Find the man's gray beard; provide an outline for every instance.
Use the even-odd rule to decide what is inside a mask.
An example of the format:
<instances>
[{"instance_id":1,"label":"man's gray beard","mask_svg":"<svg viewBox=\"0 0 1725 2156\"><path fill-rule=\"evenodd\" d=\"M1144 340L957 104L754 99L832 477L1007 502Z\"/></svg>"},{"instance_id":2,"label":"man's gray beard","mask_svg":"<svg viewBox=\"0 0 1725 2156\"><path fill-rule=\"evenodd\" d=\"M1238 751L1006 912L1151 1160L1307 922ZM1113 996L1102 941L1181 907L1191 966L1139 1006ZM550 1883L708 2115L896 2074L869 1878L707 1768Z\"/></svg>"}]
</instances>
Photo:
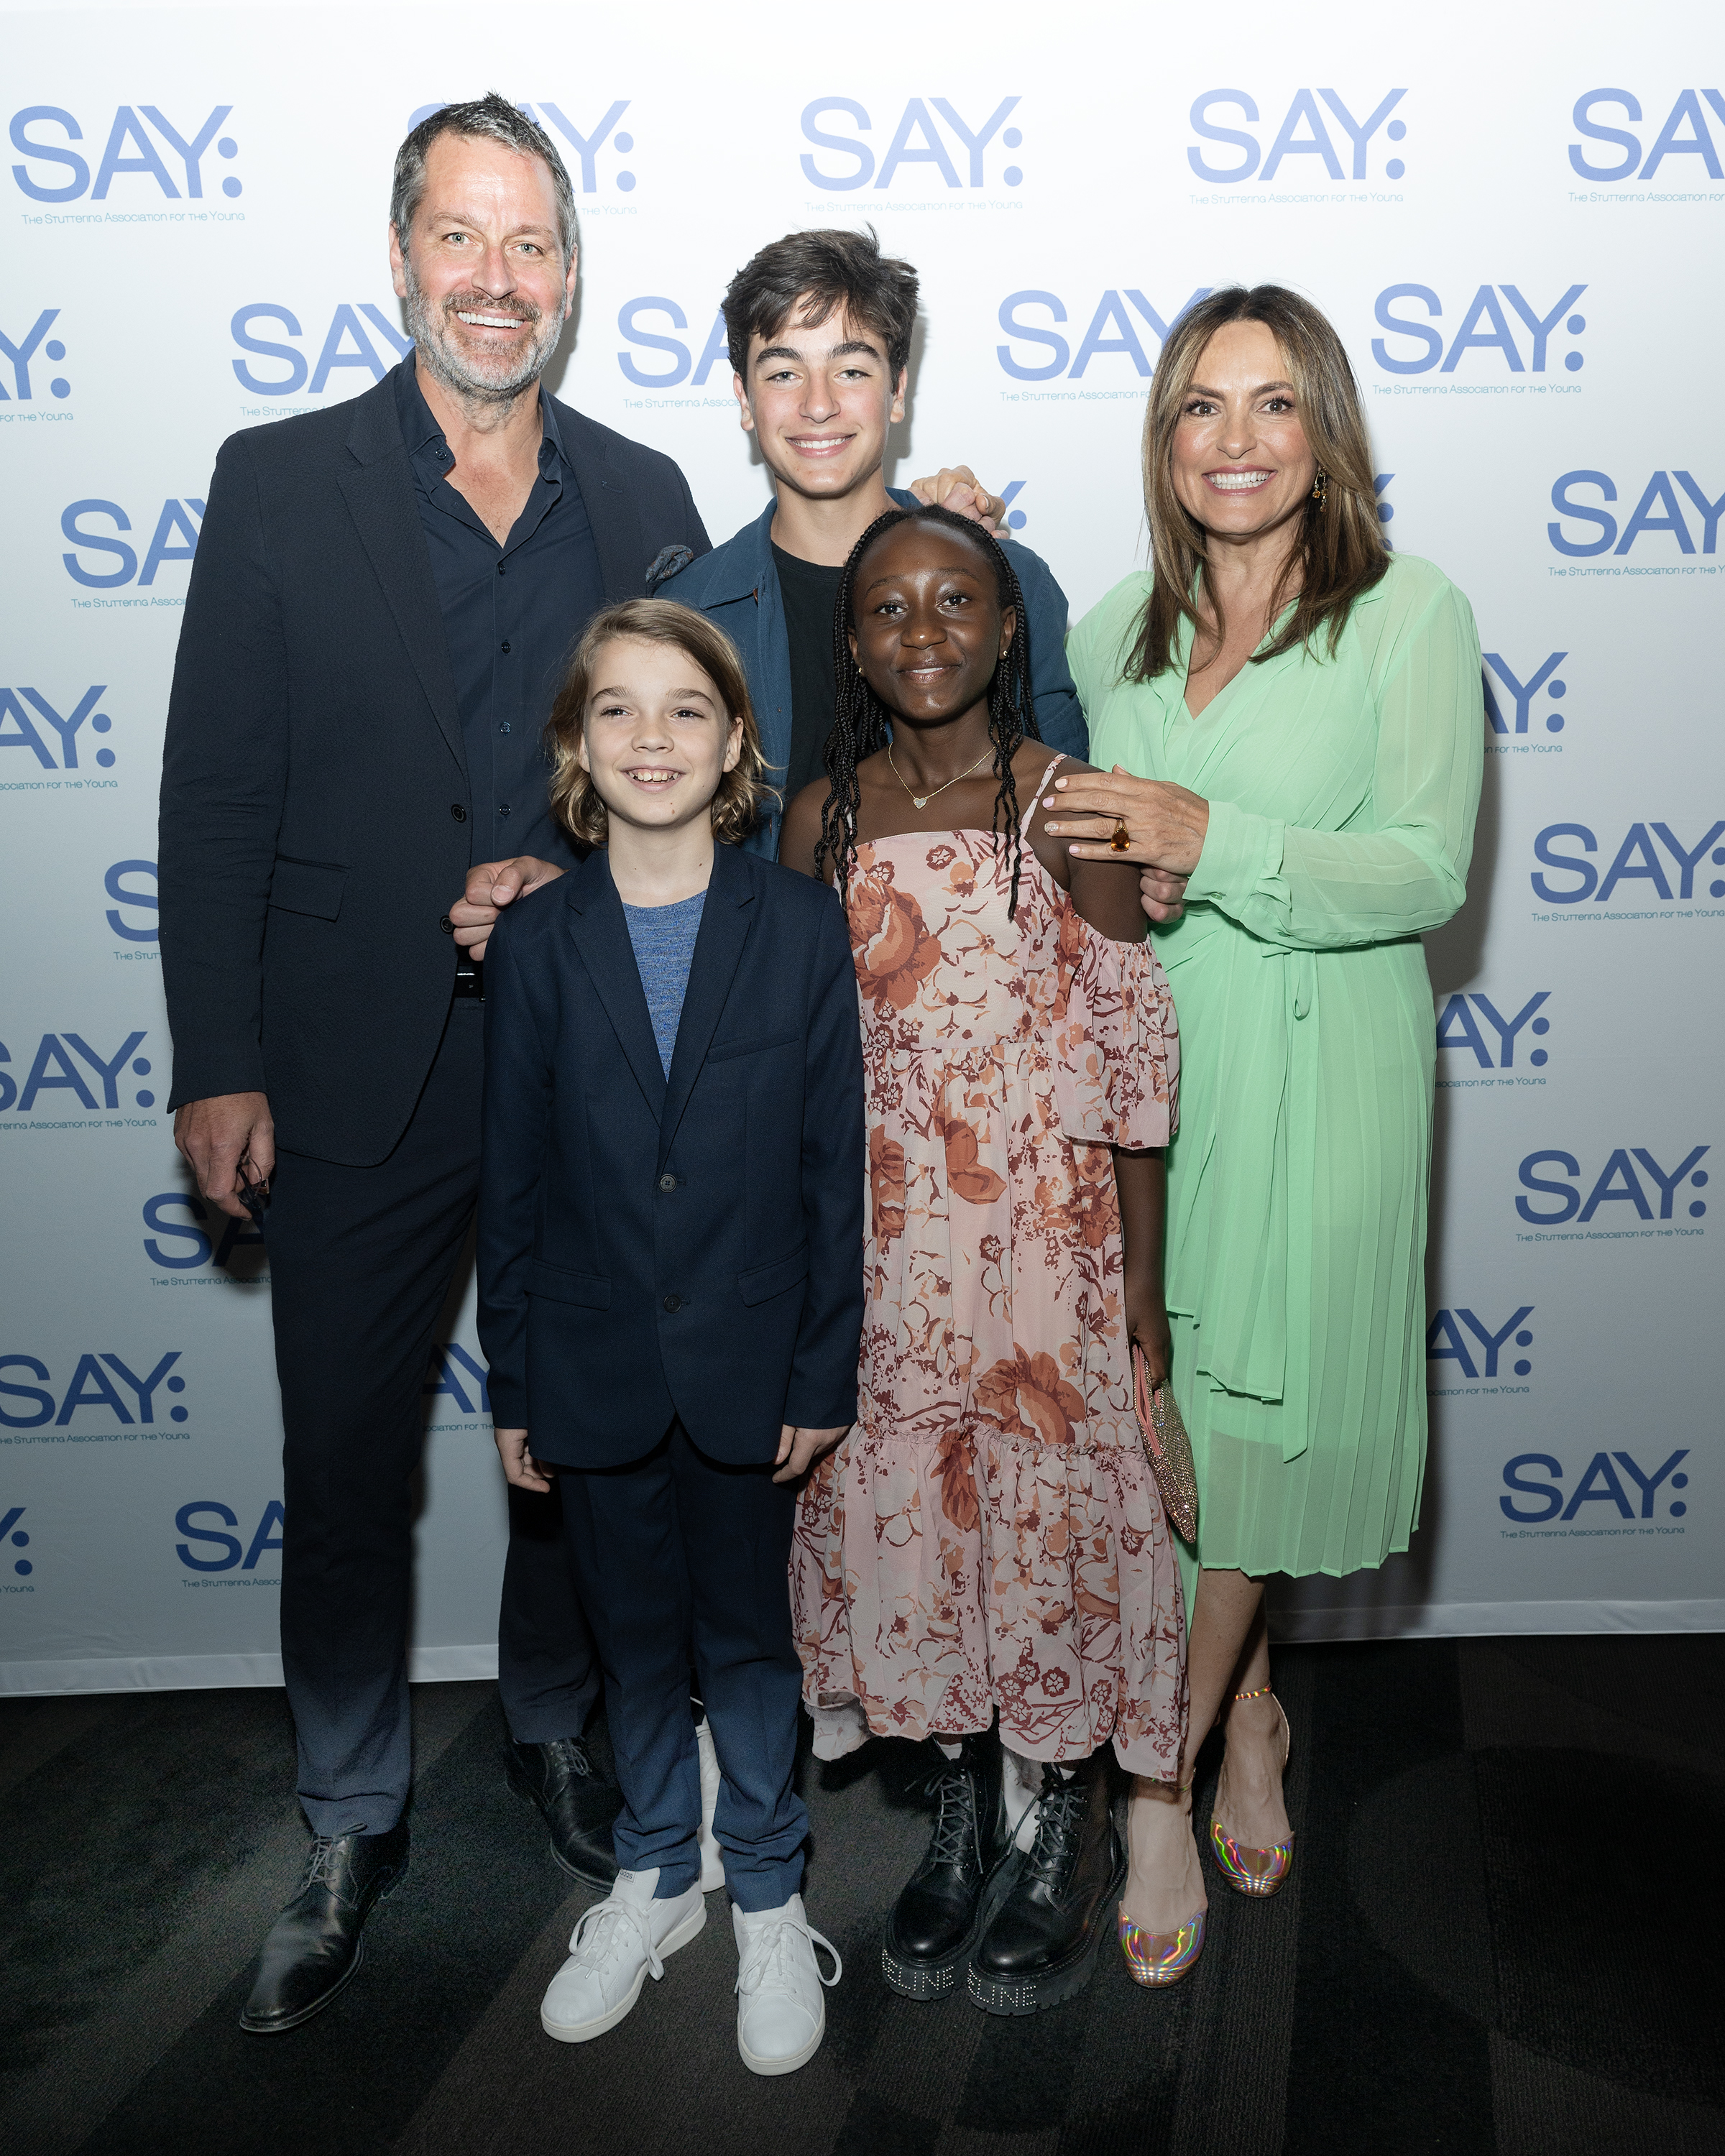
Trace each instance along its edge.
<instances>
[{"instance_id":1,"label":"man's gray beard","mask_svg":"<svg viewBox=\"0 0 1725 2156\"><path fill-rule=\"evenodd\" d=\"M458 397L506 403L534 383L552 357L562 331L562 317L549 321L542 316L540 336L516 357L505 375L477 372L445 335L443 312L429 305L409 262L404 259L405 309L408 332L424 363L444 387Z\"/></svg>"}]
</instances>

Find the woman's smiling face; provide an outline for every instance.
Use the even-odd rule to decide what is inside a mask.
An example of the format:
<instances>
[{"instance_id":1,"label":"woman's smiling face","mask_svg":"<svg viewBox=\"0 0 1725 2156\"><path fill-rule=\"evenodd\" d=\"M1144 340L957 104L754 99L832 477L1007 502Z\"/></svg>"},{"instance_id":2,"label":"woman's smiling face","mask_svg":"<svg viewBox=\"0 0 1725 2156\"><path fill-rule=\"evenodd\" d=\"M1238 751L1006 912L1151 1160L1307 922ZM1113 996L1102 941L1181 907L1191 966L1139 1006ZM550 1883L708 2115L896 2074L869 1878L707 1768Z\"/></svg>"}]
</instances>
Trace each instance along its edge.
<instances>
[{"instance_id":1,"label":"woman's smiling face","mask_svg":"<svg viewBox=\"0 0 1725 2156\"><path fill-rule=\"evenodd\" d=\"M864 676L886 707L914 723L938 723L962 714L985 698L995 669L1013 634L1014 615L1001 609L994 568L978 547L948 527L909 520L891 529L872 546L857 568L850 647Z\"/></svg>"},{"instance_id":2,"label":"woman's smiling face","mask_svg":"<svg viewBox=\"0 0 1725 2156\"><path fill-rule=\"evenodd\" d=\"M1230 539L1254 536L1303 511L1317 471L1283 356L1270 328L1261 322L1241 321L1224 326L1205 345L1183 402L1172 445L1172 478L1179 501L1207 530Z\"/></svg>"}]
</instances>

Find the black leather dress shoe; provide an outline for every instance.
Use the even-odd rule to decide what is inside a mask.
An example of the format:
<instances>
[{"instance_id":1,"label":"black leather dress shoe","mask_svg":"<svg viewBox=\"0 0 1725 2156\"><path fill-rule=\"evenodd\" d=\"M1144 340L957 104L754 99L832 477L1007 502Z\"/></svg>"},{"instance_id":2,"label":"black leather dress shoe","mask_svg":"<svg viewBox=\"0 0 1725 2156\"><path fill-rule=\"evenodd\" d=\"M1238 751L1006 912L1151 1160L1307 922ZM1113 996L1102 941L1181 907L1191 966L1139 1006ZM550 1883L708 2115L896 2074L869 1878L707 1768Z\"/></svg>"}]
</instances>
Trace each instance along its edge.
<instances>
[{"instance_id":1,"label":"black leather dress shoe","mask_svg":"<svg viewBox=\"0 0 1725 2156\"><path fill-rule=\"evenodd\" d=\"M254 1966L251 1990L239 2024L249 2033L277 2034L297 2027L327 2005L360 1968L363 1927L372 1906L398 1886L408 1866L409 1829L401 1822L385 1834L315 1838L305 1883L271 1928Z\"/></svg>"},{"instance_id":2,"label":"black leather dress shoe","mask_svg":"<svg viewBox=\"0 0 1725 2156\"><path fill-rule=\"evenodd\" d=\"M1045 1767L1034 1842L1019 1861L971 1963L967 1985L973 2003L996 2015L1024 2015L1055 2006L1075 1996L1089 1979L1101 1941L1113 1930L1116 1903L1127 1876L1127 1856L1112 1819L1106 1754L1098 1752L1063 1779L1055 1768Z\"/></svg>"},{"instance_id":3,"label":"black leather dress shoe","mask_svg":"<svg viewBox=\"0 0 1725 2156\"><path fill-rule=\"evenodd\" d=\"M926 1856L901 1892L888 1919L882 1953L883 1974L890 1987L910 1999L932 1999L949 1994L986 1923L990 1886L1011 1848L1003 1794L1003 1757L997 1737L991 1732L964 1737L957 1759L949 1759L932 1744L935 1761L925 1792L937 1801L937 1818Z\"/></svg>"},{"instance_id":4,"label":"black leather dress shoe","mask_svg":"<svg viewBox=\"0 0 1725 2156\"><path fill-rule=\"evenodd\" d=\"M595 1748L580 1739L563 1738L542 1743L525 1743L509 1739L506 1756L509 1785L538 1808L549 1830L552 1852L560 1867L587 1885L606 1888L615 1881L618 1867L613 1845L612 1825L622 1806L622 1797L614 1779L595 1756Z\"/></svg>"}]
</instances>

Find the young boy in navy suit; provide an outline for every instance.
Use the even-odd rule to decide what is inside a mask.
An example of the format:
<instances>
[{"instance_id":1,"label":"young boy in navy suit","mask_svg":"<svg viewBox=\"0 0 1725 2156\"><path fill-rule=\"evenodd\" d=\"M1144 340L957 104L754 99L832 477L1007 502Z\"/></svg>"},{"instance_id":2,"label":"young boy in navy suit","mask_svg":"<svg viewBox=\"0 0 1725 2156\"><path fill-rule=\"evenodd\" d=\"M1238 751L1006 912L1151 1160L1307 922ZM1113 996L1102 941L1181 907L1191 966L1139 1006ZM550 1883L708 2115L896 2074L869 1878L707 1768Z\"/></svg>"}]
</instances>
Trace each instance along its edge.
<instances>
[{"instance_id":1,"label":"young boy in navy suit","mask_svg":"<svg viewBox=\"0 0 1725 2156\"><path fill-rule=\"evenodd\" d=\"M552 806L589 855L578 869L511 908L495 931L486 963L485 1111L480 1221L480 1322L500 1452L511 1483L542 1491L558 1472L575 1573L599 1650L624 1807L614 1830L619 1871L612 1895L583 1915L541 2010L547 2034L578 2043L614 2027L705 1922L697 1842L702 1798L687 1676L691 1642L723 1779L716 1815L739 1954L738 2049L752 2071L783 2074L805 2064L821 2042L831 1947L808 1926L799 1892L807 1816L793 1786L800 1674L787 1588L796 1482L854 1420L862 1310L863 1079L855 978L843 912L826 887L738 850L766 795L760 743L736 648L705 616L670 601L644 598L607 609L585 631L552 714Z\"/></svg>"}]
</instances>

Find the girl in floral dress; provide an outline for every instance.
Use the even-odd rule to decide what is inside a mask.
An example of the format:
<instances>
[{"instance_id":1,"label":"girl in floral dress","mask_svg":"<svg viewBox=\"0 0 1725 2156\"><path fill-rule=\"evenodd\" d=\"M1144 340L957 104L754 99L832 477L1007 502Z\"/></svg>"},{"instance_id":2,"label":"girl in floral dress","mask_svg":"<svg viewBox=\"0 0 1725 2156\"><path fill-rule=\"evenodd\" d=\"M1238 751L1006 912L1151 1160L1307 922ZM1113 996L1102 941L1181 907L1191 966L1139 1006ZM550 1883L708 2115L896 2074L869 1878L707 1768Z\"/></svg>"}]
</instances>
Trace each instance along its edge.
<instances>
[{"instance_id":1,"label":"girl in floral dress","mask_svg":"<svg viewBox=\"0 0 1725 2156\"><path fill-rule=\"evenodd\" d=\"M835 1758L875 1733L927 1742L937 1815L928 1851L888 1917L882 1967L893 1988L917 1999L947 1994L966 1964L970 1998L989 2011L1027 2014L1072 1996L1087 1979L1126 1875L1110 1801L1106 1746L1133 1773L1166 1780L1177 1775L1184 1722L1183 1623L1173 1544L1134 1414L1131 1343L1159 1383L1170 1362L1161 1266L1165 1147L1174 1122L1178 1045L1167 981L1147 942L1135 875L1112 862L1072 862L1044 830L1046 788L1059 766L1035 736L1022 603L1007 553L978 526L940 509L882 516L852 552L838 602L839 714L826 754L829 783L804 788L786 814L780 859L837 882L845 900L861 1000L868 1101L870 1210L859 1423L803 1488L792 1559L792 1596L818 1754ZM1003 1789L1003 1744L1039 1786L1034 1816L1014 1837Z\"/></svg>"}]
</instances>

